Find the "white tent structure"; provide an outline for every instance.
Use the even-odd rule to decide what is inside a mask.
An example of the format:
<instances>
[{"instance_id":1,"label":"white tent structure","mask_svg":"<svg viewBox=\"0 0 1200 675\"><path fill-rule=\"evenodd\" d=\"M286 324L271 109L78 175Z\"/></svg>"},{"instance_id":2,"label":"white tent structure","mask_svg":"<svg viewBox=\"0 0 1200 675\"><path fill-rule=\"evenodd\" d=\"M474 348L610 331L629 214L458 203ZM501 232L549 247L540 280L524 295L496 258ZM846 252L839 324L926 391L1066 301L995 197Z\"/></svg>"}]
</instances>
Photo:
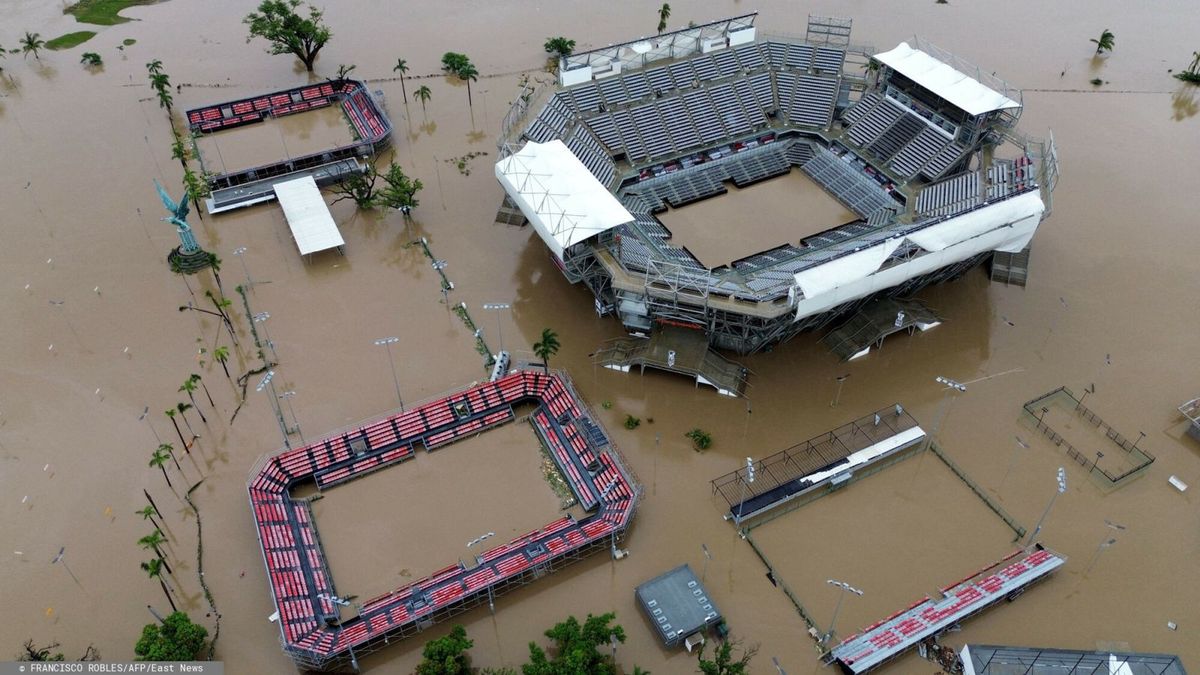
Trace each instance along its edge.
<instances>
[{"instance_id":1,"label":"white tent structure","mask_svg":"<svg viewBox=\"0 0 1200 675\"><path fill-rule=\"evenodd\" d=\"M496 176L504 189L555 255L561 260L566 249L577 243L622 224L632 221L633 217L560 140L555 139L546 143L529 142L519 151L499 161L495 169Z\"/></svg>"},{"instance_id":2,"label":"white tent structure","mask_svg":"<svg viewBox=\"0 0 1200 675\"><path fill-rule=\"evenodd\" d=\"M312 176L306 176L295 180L274 184L274 190L300 252L303 255L333 248L341 249L345 243Z\"/></svg>"},{"instance_id":3,"label":"white tent structure","mask_svg":"<svg viewBox=\"0 0 1200 675\"><path fill-rule=\"evenodd\" d=\"M1021 107L1021 104L997 92L949 65L920 50L910 47L908 43L902 42L892 50L874 55L874 59L906 77L972 116L977 116L988 112Z\"/></svg>"}]
</instances>

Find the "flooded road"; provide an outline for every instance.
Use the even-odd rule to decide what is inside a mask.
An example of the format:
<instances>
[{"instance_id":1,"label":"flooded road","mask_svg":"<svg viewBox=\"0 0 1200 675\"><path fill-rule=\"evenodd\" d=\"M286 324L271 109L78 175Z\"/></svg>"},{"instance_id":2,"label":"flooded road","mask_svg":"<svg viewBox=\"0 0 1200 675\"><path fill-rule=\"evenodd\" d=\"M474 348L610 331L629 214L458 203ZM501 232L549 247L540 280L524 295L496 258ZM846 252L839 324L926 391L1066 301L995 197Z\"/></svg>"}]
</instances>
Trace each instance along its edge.
<instances>
[{"instance_id":1,"label":"flooded road","mask_svg":"<svg viewBox=\"0 0 1200 675\"><path fill-rule=\"evenodd\" d=\"M1200 663L1200 537L1193 489L1181 494L1165 483L1170 474L1200 486L1200 446L1186 437L1175 406L1198 394L1194 186L1200 143L1199 93L1169 77L1191 59L1200 7L1176 0L1149 9L1112 2L961 4L878 2L759 3L762 31L802 35L808 13L854 16L854 41L888 49L917 32L1025 89L1022 130L1038 137L1053 128L1064 170L1050 217L1035 238L1028 288L991 286L981 270L919 294L948 321L926 334L890 337L881 350L850 365L838 363L810 334L744 361L754 372L750 407L666 374L626 375L592 367L588 357L603 340L622 334L617 321L595 316L590 292L566 283L532 230L492 225L502 194L492 175L496 132L522 72L541 67L546 34L573 36L582 50L653 31L658 3L634 2L618 12L590 3L418 3L402 12L379 0L325 8L335 36L319 57L317 79L332 75L342 62L383 92L397 132L394 159L426 184L411 224L394 214L357 213L347 201L332 206L347 252L300 259L277 205L191 220L201 245L222 257L221 279L240 338L235 347L211 316L177 309L218 290L211 273L183 279L168 272L164 258L179 241L163 216L151 179L179 188L167 119L146 85L144 63L158 57L177 85L176 110L309 82L292 58L266 55L238 21L253 2L168 3L126 10L139 21L102 29L85 47L25 59L9 54L0 77L0 309L8 340L0 358L0 592L8 610L0 620L0 648L14 653L25 639L60 642L71 657L93 642L106 658L128 658L151 604L165 610L167 600L137 564L151 556L135 543L153 527L139 515L147 489L162 511L181 609L214 627L195 575L196 519L148 461L159 440L182 447L164 410L188 399L178 388L191 373L201 374L215 405L196 394L209 423L186 413L200 440L167 471L176 489L204 480L192 495L203 518L205 571L222 618L217 654L231 673L287 672L246 496L245 478L257 458L282 444L266 393L240 390L211 357L216 344L229 346L232 377L259 366L236 285L251 275L250 312L270 311L278 391L289 391L306 438L382 413L396 405L386 354L372 340L395 335L398 381L408 404L487 376L470 331L444 306L438 276L413 240L424 235L455 286L450 303L466 302L489 344L525 352L546 326L558 331L563 348L550 365L568 370L647 488L621 562L599 555L499 600L494 617L483 607L463 616L477 665L520 664L529 642L566 615L615 610L629 637L617 660L662 674L693 671L688 654L661 649L633 603L633 586L683 562L702 568L702 543L713 552L706 579L735 636L761 647L753 672L769 672L772 655L792 674L821 671L803 623L746 544L734 536L707 484L715 476L898 400L930 429L943 399L936 375L971 383L949 408L937 432L948 453L1026 527L1037 521L1055 488L1055 470L1066 466L1069 486L1045 522L1043 540L1070 558L1066 568L1016 601L973 619L947 641L1091 648L1107 640ZM764 545L796 594L826 623L836 600L822 579L842 578L867 592L844 606L837 625L843 634L895 612L927 591L989 563L1007 550L1012 535L929 455L916 482L938 492L918 498L906 494L918 457L762 528ZM1144 477L1106 494L1018 417L1023 402L1063 384L1078 392L1095 383L1086 404L1158 459ZM76 28L44 3L1 2L0 43L11 48L25 29L52 37ZM395 645L363 661L374 673L410 673L420 656L419 638ZM471 92L438 74L440 54L465 51L483 74ZM736 2L676 8L672 26L748 11ZM391 69L399 56L409 61L408 96L423 83L434 93L426 109L404 97ZM1095 60L1088 40L1107 27L1118 36L1115 54ZM891 512L886 539L864 541L858 524ZM1106 531L1105 518L1128 527L1083 575ZM714 435L713 449L696 454L682 434L699 425ZM90 73L77 63L82 49L103 53L105 67ZM892 672L933 673L935 667L909 655ZM465 499L446 505L445 519L457 520L477 505ZM927 574L902 574L933 553L940 555ZM510 312L485 313L485 302L512 302ZM644 419L635 431L621 427L626 413ZM78 584L54 558L61 546ZM850 374L834 408L835 377ZM399 481L409 465L373 478Z\"/></svg>"}]
</instances>

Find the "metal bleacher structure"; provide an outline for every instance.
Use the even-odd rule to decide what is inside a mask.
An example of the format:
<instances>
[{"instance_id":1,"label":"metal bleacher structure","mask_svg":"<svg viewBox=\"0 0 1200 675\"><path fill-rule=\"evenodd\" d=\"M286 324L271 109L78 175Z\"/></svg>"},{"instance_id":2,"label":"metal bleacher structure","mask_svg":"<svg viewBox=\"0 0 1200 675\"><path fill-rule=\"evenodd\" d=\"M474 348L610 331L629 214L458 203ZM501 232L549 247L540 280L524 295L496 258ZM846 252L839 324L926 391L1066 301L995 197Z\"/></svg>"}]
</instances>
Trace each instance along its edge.
<instances>
[{"instance_id":1,"label":"metal bleacher structure","mask_svg":"<svg viewBox=\"0 0 1200 675\"><path fill-rule=\"evenodd\" d=\"M381 419L343 430L301 447L259 459L246 485L277 614L283 649L302 670L358 670L358 659L394 641L414 635L439 622L486 603L494 608L495 596L531 582L601 549L614 550L631 523L643 488L564 373L524 370L464 389ZM311 498L292 497L295 485L313 483L319 492L414 457L419 445L428 452L516 419L513 406L531 403L536 404L528 420L587 515L578 521L570 513L538 529L481 553L469 566L460 561L415 582L355 604L355 613L343 619L342 607L351 604L337 594L311 509Z\"/></svg>"},{"instance_id":2,"label":"metal bleacher structure","mask_svg":"<svg viewBox=\"0 0 1200 675\"><path fill-rule=\"evenodd\" d=\"M226 172L213 172L204 166L203 154L195 151L212 194L206 205L209 213L217 213L274 199L273 184L311 175L320 186L336 182L351 173L365 170L359 160L373 155L389 145L393 128L388 117L362 81L347 79L336 79L328 81L200 107L185 112L190 132L195 136L216 133L236 127L259 123L270 117L277 118L335 105L341 107L357 139L352 143L259 166L235 168Z\"/></svg>"},{"instance_id":3,"label":"metal bleacher structure","mask_svg":"<svg viewBox=\"0 0 1200 675\"><path fill-rule=\"evenodd\" d=\"M703 327L713 346L750 354L805 330L824 327L871 298L861 297L800 317L796 304L804 299L794 275L869 247L1015 196L1038 191L1049 214L1051 191L1058 177L1054 143L1035 140L1015 131L1021 107L974 116L930 104L917 85L874 60L871 47L850 45L850 20L810 16L805 36L755 35L754 13L563 57L557 86L522 91L502 123L500 158L519 152L525 143L561 139L604 187L616 196L634 220L567 248L559 262L568 280L587 284L601 313L615 312L630 331L645 332L665 320ZM827 230L710 270L685 248L676 244L655 213L726 193L726 181L740 188L788 173L796 166L858 216L850 223L830 223ZM986 251L910 278L881 292L893 296L909 295L927 284L954 278L993 255ZM1004 83L922 42L920 48L1000 92L1020 97ZM885 270L931 252L903 244L884 263ZM497 220L521 222L521 213L507 196ZM1006 281L1024 284L1023 274L1009 274Z\"/></svg>"}]
</instances>

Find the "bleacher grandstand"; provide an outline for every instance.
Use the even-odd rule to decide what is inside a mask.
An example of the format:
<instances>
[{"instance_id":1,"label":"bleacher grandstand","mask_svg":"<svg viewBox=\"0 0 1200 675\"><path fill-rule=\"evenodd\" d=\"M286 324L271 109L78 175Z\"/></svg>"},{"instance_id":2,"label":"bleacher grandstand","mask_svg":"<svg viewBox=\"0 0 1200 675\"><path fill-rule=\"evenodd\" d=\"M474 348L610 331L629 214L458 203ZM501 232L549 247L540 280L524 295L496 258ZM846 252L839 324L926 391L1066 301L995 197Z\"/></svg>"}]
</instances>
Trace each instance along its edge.
<instances>
[{"instance_id":1,"label":"bleacher grandstand","mask_svg":"<svg viewBox=\"0 0 1200 675\"><path fill-rule=\"evenodd\" d=\"M356 158L376 153L390 143L392 123L360 80L339 79L210 105L185 112L191 134L210 134L241 126L263 122L267 118L297 114L333 105L340 105L357 138L353 143L256 167L244 167L226 172L205 172L212 195L207 208L213 213L259 202L272 193L272 185L310 173L320 186L337 181L346 172L360 169ZM197 151L197 155L203 165L203 155Z\"/></svg>"},{"instance_id":2,"label":"bleacher grandstand","mask_svg":"<svg viewBox=\"0 0 1200 675\"><path fill-rule=\"evenodd\" d=\"M434 622L459 614L596 551L614 548L631 522L642 489L602 428L586 409L565 374L518 371L495 381L473 386L385 418L341 432L299 448L261 459L249 475L248 492L279 621L283 648L300 668L313 670L358 669L356 659L397 639L417 634ZM571 514L482 553L473 567L458 562L427 577L361 603L353 617L342 619L339 601L307 499L292 498L292 487L312 480L320 491L413 458L419 445L427 451L514 420L514 405L536 404L529 419L587 516L577 521Z\"/></svg>"},{"instance_id":3,"label":"bleacher grandstand","mask_svg":"<svg viewBox=\"0 0 1200 675\"><path fill-rule=\"evenodd\" d=\"M999 251L1023 251L1048 210L1058 167L1053 145L1024 137L1014 129L1021 113L1020 94L992 76L981 82L962 73L978 72L928 44L881 53L848 44L849 21L811 17L806 38L755 35L754 13L563 57L558 83L548 91L523 91L503 122L496 174L507 194L502 213L521 213L543 237L569 280L588 284L602 312L615 312L630 331L645 331L664 319L704 327L715 346L751 353L806 329L824 326L876 293L909 294L928 283L953 278ZM796 167L858 216L853 222L819 224L827 228L799 227L792 243L710 270L677 242L655 214L726 193L728 181L741 188L791 172ZM629 218L590 223L587 232L561 223L569 215L546 198L575 188L554 179L552 166L533 177L524 156L560 140ZM845 41L836 41L816 26L843 25ZM753 228L754 222L714 223L712 227Z\"/></svg>"}]
</instances>

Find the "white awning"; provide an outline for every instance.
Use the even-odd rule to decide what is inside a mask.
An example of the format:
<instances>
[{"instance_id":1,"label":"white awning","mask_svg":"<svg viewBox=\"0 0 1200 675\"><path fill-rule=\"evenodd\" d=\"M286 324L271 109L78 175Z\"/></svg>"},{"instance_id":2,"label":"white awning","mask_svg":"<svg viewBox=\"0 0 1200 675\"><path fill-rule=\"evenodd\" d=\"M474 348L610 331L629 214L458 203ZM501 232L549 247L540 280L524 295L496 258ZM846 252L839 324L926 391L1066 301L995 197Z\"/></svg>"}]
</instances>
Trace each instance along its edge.
<instances>
[{"instance_id":1,"label":"white awning","mask_svg":"<svg viewBox=\"0 0 1200 675\"><path fill-rule=\"evenodd\" d=\"M896 237L883 243L836 259L795 274L794 279L807 299L837 288L845 284L861 280L879 269L903 241L903 237Z\"/></svg>"},{"instance_id":2,"label":"white awning","mask_svg":"<svg viewBox=\"0 0 1200 675\"><path fill-rule=\"evenodd\" d=\"M565 249L588 238L622 224L632 221L633 217L560 140L555 139L545 143L528 142L520 151L499 161L495 168L496 177L508 195L517 205L555 255L561 259Z\"/></svg>"},{"instance_id":3,"label":"white awning","mask_svg":"<svg viewBox=\"0 0 1200 675\"><path fill-rule=\"evenodd\" d=\"M308 176L299 179L275 184L274 189L294 239L302 255L343 246L344 241L313 178Z\"/></svg>"},{"instance_id":4,"label":"white awning","mask_svg":"<svg viewBox=\"0 0 1200 675\"><path fill-rule=\"evenodd\" d=\"M877 60L973 116L997 110L1021 107L1021 104L997 92L958 70L922 51L912 48L903 41L893 50L874 55Z\"/></svg>"}]
</instances>

